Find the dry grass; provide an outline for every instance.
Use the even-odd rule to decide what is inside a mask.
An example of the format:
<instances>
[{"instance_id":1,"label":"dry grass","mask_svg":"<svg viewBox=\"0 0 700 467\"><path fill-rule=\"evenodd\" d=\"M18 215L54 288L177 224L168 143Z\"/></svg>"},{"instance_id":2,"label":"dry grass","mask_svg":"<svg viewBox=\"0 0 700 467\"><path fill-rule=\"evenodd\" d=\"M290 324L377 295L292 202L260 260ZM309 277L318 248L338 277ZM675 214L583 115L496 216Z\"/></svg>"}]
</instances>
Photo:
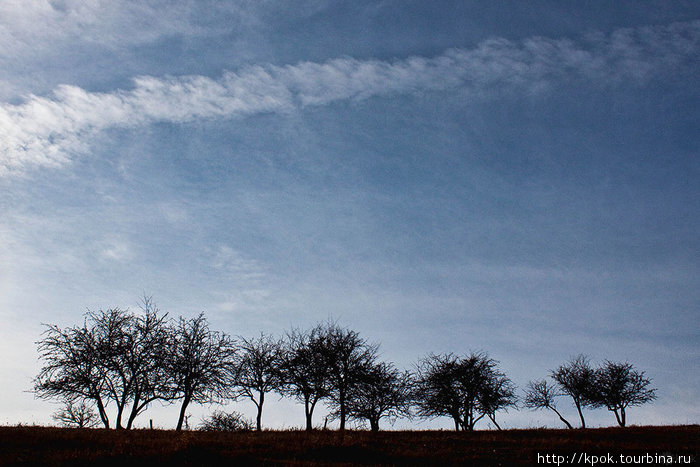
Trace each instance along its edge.
<instances>
[{"instance_id":1,"label":"dry grass","mask_svg":"<svg viewBox=\"0 0 700 467\"><path fill-rule=\"evenodd\" d=\"M157 430L120 431L96 429L69 429L38 427L0 427L0 465L49 465L53 466L104 465L116 466L153 465L209 466L214 465L508 465L531 465L537 463L537 454L585 452L589 454L652 453L697 454L700 426L689 426L611 428L578 430L558 430L540 429L532 430L484 431L469 433L458 433L446 431L412 431L372 433L359 431L340 432L267 431L260 433L183 432Z\"/></svg>"}]
</instances>

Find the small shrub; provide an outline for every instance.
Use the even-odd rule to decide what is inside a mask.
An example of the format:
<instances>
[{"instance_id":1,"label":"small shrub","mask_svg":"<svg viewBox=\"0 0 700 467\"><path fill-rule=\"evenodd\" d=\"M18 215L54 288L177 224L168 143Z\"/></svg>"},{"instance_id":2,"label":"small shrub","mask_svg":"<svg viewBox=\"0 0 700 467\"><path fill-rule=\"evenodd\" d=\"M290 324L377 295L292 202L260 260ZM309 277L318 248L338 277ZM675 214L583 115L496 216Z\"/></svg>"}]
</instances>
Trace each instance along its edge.
<instances>
[{"instance_id":1,"label":"small shrub","mask_svg":"<svg viewBox=\"0 0 700 467\"><path fill-rule=\"evenodd\" d=\"M83 400L79 401L72 399L68 399L64 401L64 407L53 414L52 418L64 427L89 428L93 428L99 425L99 420L97 415L91 406Z\"/></svg>"},{"instance_id":2,"label":"small shrub","mask_svg":"<svg viewBox=\"0 0 700 467\"><path fill-rule=\"evenodd\" d=\"M222 411L216 411L207 418L205 418L199 426L198 429L202 431L251 431L255 428L252 420L246 418L241 414L235 411L229 413Z\"/></svg>"}]
</instances>

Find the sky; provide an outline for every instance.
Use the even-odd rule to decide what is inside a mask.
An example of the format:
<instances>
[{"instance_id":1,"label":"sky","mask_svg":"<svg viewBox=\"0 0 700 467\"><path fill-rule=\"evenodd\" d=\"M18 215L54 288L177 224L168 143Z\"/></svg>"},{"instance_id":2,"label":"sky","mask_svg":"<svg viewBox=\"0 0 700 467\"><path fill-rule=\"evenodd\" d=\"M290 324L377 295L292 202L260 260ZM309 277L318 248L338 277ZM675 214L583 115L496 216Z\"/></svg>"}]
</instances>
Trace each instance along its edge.
<instances>
[{"instance_id":1,"label":"sky","mask_svg":"<svg viewBox=\"0 0 700 467\"><path fill-rule=\"evenodd\" d=\"M47 323L65 327L80 324L86 311L118 307L135 309L145 293L172 317L205 314L213 329L246 337L308 327L330 318L380 345L381 358L407 370L429 353L485 351L521 389L581 352L597 364L606 360L629 361L651 378L659 399L627 411L631 424L684 424L700 422L700 169L697 153L700 141L700 4L693 1L367 1L3 0L0 9L0 424L49 423L57 405L34 398L30 391L40 365L35 344ZM267 428L303 426L303 407L271 396L262 418ZM499 416L505 428L561 426L555 414L520 409ZM176 406L151 408L135 424L174 427ZM585 412L591 426L614 426L614 415L603 409ZM394 427L451 428L449 419L397 423ZM562 398L558 406L571 421L577 420L571 402ZM253 415L253 404L239 401L225 407ZM193 407L193 421L217 408Z\"/></svg>"}]
</instances>

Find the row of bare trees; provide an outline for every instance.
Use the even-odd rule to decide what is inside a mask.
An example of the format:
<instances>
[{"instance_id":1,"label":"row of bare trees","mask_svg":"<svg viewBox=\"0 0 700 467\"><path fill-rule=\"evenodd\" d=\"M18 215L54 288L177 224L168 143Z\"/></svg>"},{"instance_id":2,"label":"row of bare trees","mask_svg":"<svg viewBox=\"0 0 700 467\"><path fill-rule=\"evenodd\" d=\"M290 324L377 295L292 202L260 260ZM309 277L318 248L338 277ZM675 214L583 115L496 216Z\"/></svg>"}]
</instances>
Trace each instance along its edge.
<instances>
[{"instance_id":1,"label":"row of bare trees","mask_svg":"<svg viewBox=\"0 0 700 467\"><path fill-rule=\"evenodd\" d=\"M378 358L378 346L367 342L356 332L327 321L307 330L293 329L281 340L265 334L252 339L236 338L210 329L204 315L174 320L159 311L150 298L144 298L141 313L117 308L87 313L81 325L65 328L48 325L38 345L42 367L34 382L34 391L37 397L65 402L64 409L54 417L65 425L90 426L101 423L104 427L131 428L136 418L154 402L179 403L178 431L186 424L186 413L191 404L221 403L242 398L250 400L257 408L255 428L262 430L262 414L266 396L273 392L296 399L304 405L306 430L313 430L313 413L319 402L323 402L344 431L349 419L368 423L372 431L379 430L380 420L402 417L451 417L457 430L473 430L477 422L486 417L500 430L495 414L517 406L516 386L498 367L498 362L481 352L467 355L430 355L420 361L413 372L402 371ZM604 406L614 412L621 427L626 423L625 408L654 400L655 395L643 373L636 372L630 364L607 362L599 369L592 369L584 357L579 357L551 372L552 382L545 380L531 382L524 399L525 407L553 409L567 426L572 427L557 410L555 399L564 394L571 396L585 426L581 408Z\"/></svg>"}]
</instances>

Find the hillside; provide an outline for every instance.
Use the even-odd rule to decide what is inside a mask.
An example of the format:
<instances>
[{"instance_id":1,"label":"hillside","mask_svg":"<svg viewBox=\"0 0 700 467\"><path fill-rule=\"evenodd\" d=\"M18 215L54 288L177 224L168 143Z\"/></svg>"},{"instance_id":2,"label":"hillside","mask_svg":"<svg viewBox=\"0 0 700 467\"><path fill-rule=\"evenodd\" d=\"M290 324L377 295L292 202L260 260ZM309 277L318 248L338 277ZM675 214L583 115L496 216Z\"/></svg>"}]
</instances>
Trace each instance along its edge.
<instances>
[{"instance_id":1,"label":"hillside","mask_svg":"<svg viewBox=\"0 0 700 467\"><path fill-rule=\"evenodd\" d=\"M655 456L682 455L681 463L696 463L700 426L687 426L610 428L578 430L559 430L545 429L465 432L433 431L390 431L375 433L361 431L335 432L272 431L236 433L150 430L121 431L98 429L68 429L44 427L0 427L0 465L48 465L55 466L98 465L181 465L186 466L235 465L446 465L527 465L540 464L559 462L565 458L551 456L569 456L566 463L588 465L610 463L610 456L619 464L645 455L647 462Z\"/></svg>"}]
</instances>

